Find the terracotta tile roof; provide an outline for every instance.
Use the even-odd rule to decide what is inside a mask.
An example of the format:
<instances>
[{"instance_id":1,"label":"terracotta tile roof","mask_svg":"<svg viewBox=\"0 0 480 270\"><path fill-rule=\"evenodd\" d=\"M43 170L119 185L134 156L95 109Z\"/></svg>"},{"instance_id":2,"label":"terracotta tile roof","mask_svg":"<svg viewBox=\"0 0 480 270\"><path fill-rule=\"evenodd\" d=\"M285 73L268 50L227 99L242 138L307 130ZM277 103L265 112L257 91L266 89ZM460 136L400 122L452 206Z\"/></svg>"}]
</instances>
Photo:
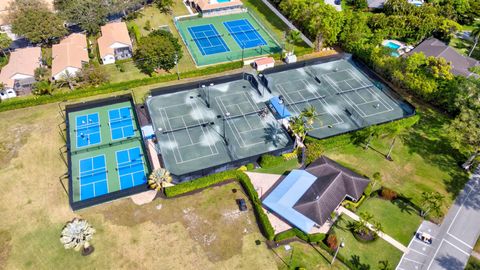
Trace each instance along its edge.
<instances>
[{"instance_id":1,"label":"terracotta tile roof","mask_svg":"<svg viewBox=\"0 0 480 270\"><path fill-rule=\"evenodd\" d=\"M98 46L100 54L102 58L110 54L114 55L114 49L109 46L117 42L132 47L132 45L126 24L125 22L116 22L110 23L105 25L101 27L101 32L102 36L98 40Z\"/></svg>"},{"instance_id":2,"label":"terracotta tile roof","mask_svg":"<svg viewBox=\"0 0 480 270\"><path fill-rule=\"evenodd\" d=\"M40 67L41 49L40 47L30 47L28 48L18 49L14 51L10 54L9 63L5 66L3 68L0 73L0 82L4 83L7 87L14 87L14 80L12 79L13 75L20 74L34 77L34 72L36 68Z\"/></svg>"},{"instance_id":3,"label":"terracotta tile roof","mask_svg":"<svg viewBox=\"0 0 480 270\"><path fill-rule=\"evenodd\" d=\"M270 64L275 63L275 60L271 57L264 57L266 58L262 58L254 61L257 66L266 65Z\"/></svg>"},{"instance_id":4,"label":"terracotta tile roof","mask_svg":"<svg viewBox=\"0 0 480 270\"><path fill-rule=\"evenodd\" d=\"M226 2L220 3L215 0L193 0L194 3L198 5L199 8L203 11L220 8L235 6L243 5L241 1L239 0L233 0Z\"/></svg>"},{"instance_id":5,"label":"terracotta tile roof","mask_svg":"<svg viewBox=\"0 0 480 270\"><path fill-rule=\"evenodd\" d=\"M87 44L86 35L77 33L70 35L64 39L58 44L52 46L52 76L56 76L57 74L61 72L68 67L82 68L82 62L88 62L89 60L87 49Z\"/></svg>"}]
</instances>

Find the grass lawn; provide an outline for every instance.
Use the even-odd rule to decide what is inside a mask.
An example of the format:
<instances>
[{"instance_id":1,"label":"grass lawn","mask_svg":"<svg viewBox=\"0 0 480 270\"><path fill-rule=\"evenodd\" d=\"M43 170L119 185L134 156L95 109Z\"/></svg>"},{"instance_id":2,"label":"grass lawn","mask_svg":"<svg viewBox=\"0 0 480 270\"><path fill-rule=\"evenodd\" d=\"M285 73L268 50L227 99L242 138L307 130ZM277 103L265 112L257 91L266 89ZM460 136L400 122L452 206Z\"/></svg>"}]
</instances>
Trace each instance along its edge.
<instances>
[{"instance_id":1,"label":"grass lawn","mask_svg":"<svg viewBox=\"0 0 480 270\"><path fill-rule=\"evenodd\" d=\"M59 155L59 149L65 144L56 127L62 122L56 103L29 108L0 113L0 162L0 269L151 269L160 265L166 269L276 269L275 254L264 245L256 246L255 239L264 240L260 233L252 210L240 213L234 199L245 195L230 192L232 188L240 188L236 183L208 189L198 194L169 200L157 199L152 203L141 206L134 205L129 198L119 200L73 213L68 204L68 198L58 178L68 170ZM65 250L59 241L59 235L64 223L74 217L87 218L97 231L92 242L96 249L90 257L84 257L72 250Z\"/></svg>"},{"instance_id":2,"label":"grass lawn","mask_svg":"<svg viewBox=\"0 0 480 270\"><path fill-rule=\"evenodd\" d=\"M400 200L396 200L392 202L378 198L370 198L363 203L358 210L357 213L366 212L373 214L375 219L382 224L384 232L406 246L408 245L413 235L422 221L422 219L415 210L409 205Z\"/></svg>"},{"instance_id":3,"label":"grass lawn","mask_svg":"<svg viewBox=\"0 0 480 270\"><path fill-rule=\"evenodd\" d=\"M479 253L480 253L480 238L478 239L477 240L477 241L473 249L475 251Z\"/></svg>"},{"instance_id":4,"label":"grass lawn","mask_svg":"<svg viewBox=\"0 0 480 270\"><path fill-rule=\"evenodd\" d=\"M299 168L300 164L298 163L297 159L293 159L284 162L277 166L269 168L259 168L254 170L254 172L262 173L277 174L282 174L289 173L291 170Z\"/></svg>"},{"instance_id":5,"label":"grass lawn","mask_svg":"<svg viewBox=\"0 0 480 270\"><path fill-rule=\"evenodd\" d=\"M475 257L471 256L469 260L465 269L468 270L480 270L480 260L476 259Z\"/></svg>"},{"instance_id":6,"label":"grass lawn","mask_svg":"<svg viewBox=\"0 0 480 270\"><path fill-rule=\"evenodd\" d=\"M454 37L450 42L449 45L456 49L458 52L466 56L468 56L468 55L470 51L473 46L473 42L471 41L458 38ZM480 46L477 45L471 56L471 57L476 59L480 59Z\"/></svg>"},{"instance_id":7,"label":"grass lawn","mask_svg":"<svg viewBox=\"0 0 480 270\"><path fill-rule=\"evenodd\" d=\"M400 193L404 196L411 199L415 204L419 205L422 192L427 191L438 191L445 196L444 213L452 202L456 195L468 179L468 175L457 164L464 161L465 157L452 148L446 131L446 127L450 120L443 115L431 109L417 106L417 111L421 116L420 121L395 144L392 156L394 161L385 160L385 155L388 151L391 141L387 138L380 138L373 141L371 149L365 150L360 146L350 143L326 148L324 153L331 158L370 177L376 172L380 172L383 180L382 184Z\"/></svg>"},{"instance_id":8,"label":"grass lawn","mask_svg":"<svg viewBox=\"0 0 480 270\"><path fill-rule=\"evenodd\" d=\"M347 226L349 222L353 222L353 220L343 215L336 223L333 228L333 229L337 236L337 239L344 241L345 245L339 252L343 257L352 262L352 264L358 266L359 269L363 269L360 265L370 265L370 269L376 269L379 264L379 261L388 261L391 267L396 266L400 260L402 252L382 239L379 238L372 242L368 243L362 243L356 240L352 233L348 230Z\"/></svg>"},{"instance_id":9,"label":"grass lawn","mask_svg":"<svg viewBox=\"0 0 480 270\"><path fill-rule=\"evenodd\" d=\"M276 256L275 258L277 263L278 269L280 270L304 268L307 269L333 269L337 270L342 269L349 269L342 262L337 261L330 267L331 255L327 258L323 256L325 256L326 252L318 247L312 246L306 243L294 242L290 243L291 249L289 250L285 250L285 246L281 246L273 250Z\"/></svg>"}]
</instances>

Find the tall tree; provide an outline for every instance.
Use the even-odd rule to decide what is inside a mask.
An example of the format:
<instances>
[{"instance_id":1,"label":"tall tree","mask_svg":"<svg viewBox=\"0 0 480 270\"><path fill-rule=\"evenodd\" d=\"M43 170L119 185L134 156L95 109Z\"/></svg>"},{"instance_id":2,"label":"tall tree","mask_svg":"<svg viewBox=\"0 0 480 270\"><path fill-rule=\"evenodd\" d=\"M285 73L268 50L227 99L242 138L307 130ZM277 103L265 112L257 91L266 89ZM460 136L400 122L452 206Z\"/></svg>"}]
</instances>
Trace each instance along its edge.
<instances>
[{"instance_id":1,"label":"tall tree","mask_svg":"<svg viewBox=\"0 0 480 270\"><path fill-rule=\"evenodd\" d=\"M8 9L9 11L7 19L11 24L13 33L24 37L33 43L49 43L54 39L62 37L68 33L67 30L63 24L63 20L54 13L50 11L46 3L41 0L17 0L10 2Z\"/></svg>"},{"instance_id":2,"label":"tall tree","mask_svg":"<svg viewBox=\"0 0 480 270\"><path fill-rule=\"evenodd\" d=\"M109 10L108 1L88 0L55 0L54 4L60 15L65 18L65 20L70 23L79 25L81 28L91 34L96 34L99 30L101 25L103 25L106 21Z\"/></svg>"},{"instance_id":3,"label":"tall tree","mask_svg":"<svg viewBox=\"0 0 480 270\"><path fill-rule=\"evenodd\" d=\"M171 14L173 10L173 6L175 2L172 0L153 0L154 3L161 12L167 14Z\"/></svg>"},{"instance_id":4,"label":"tall tree","mask_svg":"<svg viewBox=\"0 0 480 270\"><path fill-rule=\"evenodd\" d=\"M480 23L476 23L475 26L475 27L471 32L470 36L472 37L474 42L473 46L469 52L468 56L471 56L475 49L478 44L480 37Z\"/></svg>"},{"instance_id":5,"label":"tall tree","mask_svg":"<svg viewBox=\"0 0 480 270\"><path fill-rule=\"evenodd\" d=\"M424 192L422 193L421 202L421 215L422 217L426 217L432 210L437 216L440 215L442 206L443 204L444 196L437 192Z\"/></svg>"},{"instance_id":6,"label":"tall tree","mask_svg":"<svg viewBox=\"0 0 480 270\"><path fill-rule=\"evenodd\" d=\"M177 39L169 32L161 30L155 30L145 37L141 38L134 56L136 64L143 72L150 75L157 69L162 69L168 71L175 67L176 62L183 57L181 47Z\"/></svg>"},{"instance_id":7,"label":"tall tree","mask_svg":"<svg viewBox=\"0 0 480 270\"><path fill-rule=\"evenodd\" d=\"M290 44L290 46L292 49L292 53L294 53L294 49L296 44L300 43L302 41L301 34L299 31L295 30L290 30L286 35L286 40L287 44Z\"/></svg>"},{"instance_id":8,"label":"tall tree","mask_svg":"<svg viewBox=\"0 0 480 270\"><path fill-rule=\"evenodd\" d=\"M300 116L306 119L306 123L311 126L315 122L313 121L318 120L319 116L316 111L316 108L313 106L309 106L305 108L304 108L301 113Z\"/></svg>"},{"instance_id":9,"label":"tall tree","mask_svg":"<svg viewBox=\"0 0 480 270\"><path fill-rule=\"evenodd\" d=\"M461 166L465 169L469 169L471 166L474 160L480 153L480 80L468 79L463 81L463 91L457 95L456 104L460 111L453 121L450 124L448 130L449 134L452 139L453 146L457 149L469 152L470 156L466 162Z\"/></svg>"},{"instance_id":10,"label":"tall tree","mask_svg":"<svg viewBox=\"0 0 480 270\"><path fill-rule=\"evenodd\" d=\"M306 126L306 123L303 117L299 116L293 116L295 117L291 117L289 121L290 128L294 134L298 136L300 138L301 142L303 142L306 136L308 129Z\"/></svg>"},{"instance_id":11,"label":"tall tree","mask_svg":"<svg viewBox=\"0 0 480 270\"><path fill-rule=\"evenodd\" d=\"M120 13L125 17L129 12L134 10L142 6L144 2L144 0L109 0L108 3L108 13L112 14L116 14Z\"/></svg>"},{"instance_id":12,"label":"tall tree","mask_svg":"<svg viewBox=\"0 0 480 270\"><path fill-rule=\"evenodd\" d=\"M8 36L6 33L0 33L0 50L3 56L4 55L5 55L4 51L9 48L12 42L12 41Z\"/></svg>"},{"instance_id":13,"label":"tall tree","mask_svg":"<svg viewBox=\"0 0 480 270\"><path fill-rule=\"evenodd\" d=\"M389 150L385 158L391 161L392 161L391 155L395 144L397 139L401 138L410 127L417 123L419 119L419 115L416 115L409 118L404 119L400 121L393 122L388 125L383 129L383 133L388 137L392 138L391 144L390 145Z\"/></svg>"}]
</instances>

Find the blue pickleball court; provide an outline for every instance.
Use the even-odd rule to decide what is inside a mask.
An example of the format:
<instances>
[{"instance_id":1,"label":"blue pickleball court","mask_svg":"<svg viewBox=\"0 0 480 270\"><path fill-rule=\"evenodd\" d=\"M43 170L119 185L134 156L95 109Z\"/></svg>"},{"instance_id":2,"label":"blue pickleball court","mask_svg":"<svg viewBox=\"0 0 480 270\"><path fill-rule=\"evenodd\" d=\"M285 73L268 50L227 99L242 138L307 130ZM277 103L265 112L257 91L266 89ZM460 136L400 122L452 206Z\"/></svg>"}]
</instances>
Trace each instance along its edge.
<instances>
[{"instance_id":1,"label":"blue pickleball court","mask_svg":"<svg viewBox=\"0 0 480 270\"><path fill-rule=\"evenodd\" d=\"M100 128L99 117L98 113L93 113L86 115L80 115L76 117L76 126L75 130L76 134L76 144L77 148L98 144L101 142Z\"/></svg>"},{"instance_id":2,"label":"blue pickleball court","mask_svg":"<svg viewBox=\"0 0 480 270\"><path fill-rule=\"evenodd\" d=\"M133 125L133 119L130 107L124 107L122 108L109 110L109 124L111 132L111 136L112 140L117 140L134 136L135 133Z\"/></svg>"},{"instance_id":3,"label":"blue pickleball court","mask_svg":"<svg viewBox=\"0 0 480 270\"><path fill-rule=\"evenodd\" d=\"M241 19L232 21L222 22L227 29L236 42L242 49L246 49L261 46L267 45L267 42L263 38L247 19Z\"/></svg>"},{"instance_id":4,"label":"blue pickleball court","mask_svg":"<svg viewBox=\"0 0 480 270\"><path fill-rule=\"evenodd\" d=\"M107 173L105 159L105 155L100 155L98 156L82 159L79 162L80 176L79 174L80 190L80 200L83 200L96 197L102 195L107 194L108 192Z\"/></svg>"},{"instance_id":5,"label":"blue pickleball court","mask_svg":"<svg viewBox=\"0 0 480 270\"><path fill-rule=\"evenodd\" d=\"M144 184L147 182L146 175L144 169L144 164L140 147L134 147L134 148L118 151L116 152L117 168L118 173L120 181L120 189L125 189Z\"/></svg>"},{"instance_id":6,"label":"blue pickleball court","mask_svg":"<svg viewBox=\"0 0 480 270\"><path fill-rule=\"evenodd\" d=\"M200 51L202 55L208 55L226 52L230 51L223 39L215 28L212 24L208 24L204 25L194 26L188 28L189 32Z\"/></svg>"}]
</instances>

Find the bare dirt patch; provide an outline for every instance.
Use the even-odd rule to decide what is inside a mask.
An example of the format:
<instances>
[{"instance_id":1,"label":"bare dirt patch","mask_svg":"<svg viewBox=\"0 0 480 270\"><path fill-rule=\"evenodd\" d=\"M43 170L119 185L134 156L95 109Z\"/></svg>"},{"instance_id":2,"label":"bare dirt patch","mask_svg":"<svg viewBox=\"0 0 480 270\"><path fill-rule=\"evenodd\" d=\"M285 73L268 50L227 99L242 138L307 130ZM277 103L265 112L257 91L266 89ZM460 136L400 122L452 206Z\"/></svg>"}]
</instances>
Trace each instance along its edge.
<instances>
[{"instance_id":1,"label":"bare dirt patch","mask_svg":"<svg viewBox=\"0 0 480 270\"><path fill-rule=\"evenodd\" d=\"M4 269L8 257L11 249L11 236L9 232L5 231L0 231L0 269Z\"/></svg>"},{"instance_id":2,"label":"bare dirt patch","mask_svg":"<svg viewBox=\"0 0 480 270\"><path fill-rule=\"evenodd\" d=\"M26 143L28 136L32 129L26 126L22 125L16 125L10 129L11 136L0 137L0 169L3 169L9 166L11 160L18 156L18 152L21 147Z\"/></svg>"}]
</instances>

